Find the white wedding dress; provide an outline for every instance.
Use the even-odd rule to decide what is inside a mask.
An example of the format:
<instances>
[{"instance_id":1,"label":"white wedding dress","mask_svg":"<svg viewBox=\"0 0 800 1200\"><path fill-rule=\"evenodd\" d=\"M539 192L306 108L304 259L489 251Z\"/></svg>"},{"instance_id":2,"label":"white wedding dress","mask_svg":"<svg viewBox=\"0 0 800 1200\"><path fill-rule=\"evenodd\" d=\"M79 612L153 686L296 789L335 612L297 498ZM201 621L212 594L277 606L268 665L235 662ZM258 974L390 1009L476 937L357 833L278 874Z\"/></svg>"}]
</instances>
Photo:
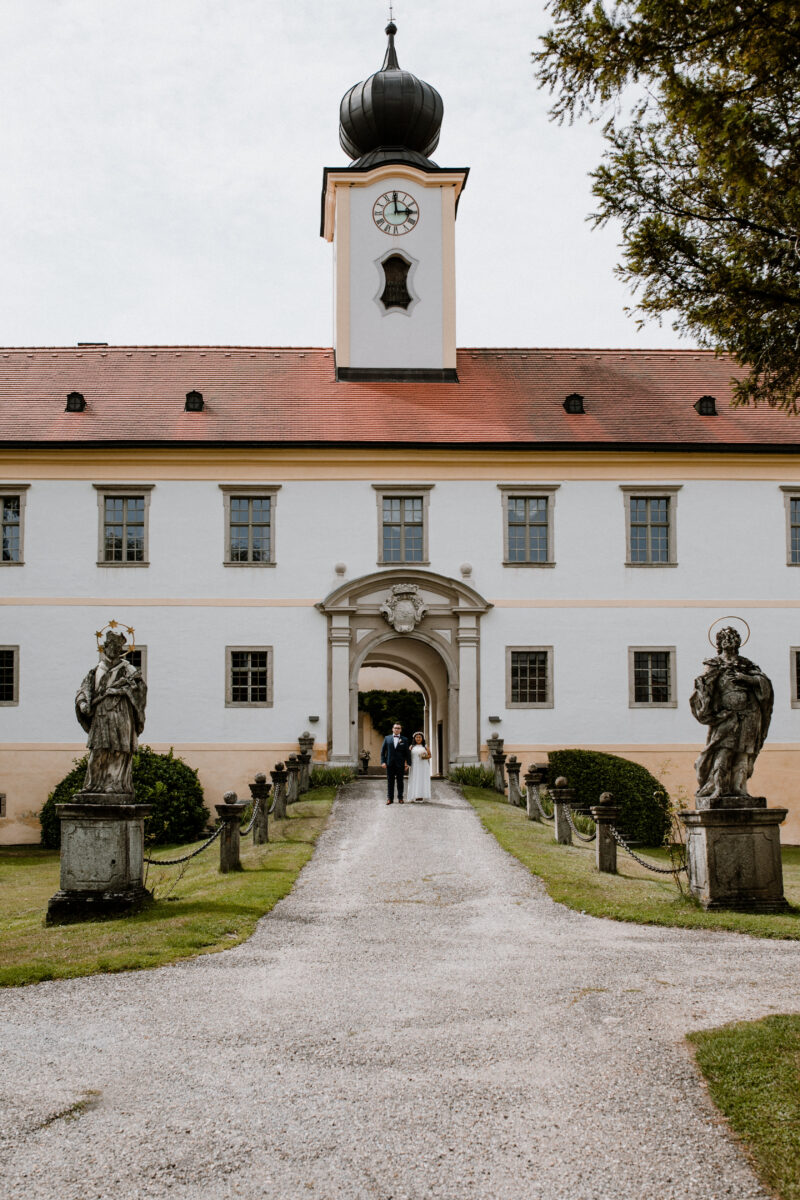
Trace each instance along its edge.
<instances>
[{"instance_id":1,"label":"white wedding dress","mask_svg":"<svg viewBox=\"0 0 800 1200\"><path fill-rule=\"evenodd\" d=\"M422 757L427 753L426 747L414 743L411 747L411 765L409 771L407 787L409 800L431 799L431 759Z\"/></svg>"}]
</instances>

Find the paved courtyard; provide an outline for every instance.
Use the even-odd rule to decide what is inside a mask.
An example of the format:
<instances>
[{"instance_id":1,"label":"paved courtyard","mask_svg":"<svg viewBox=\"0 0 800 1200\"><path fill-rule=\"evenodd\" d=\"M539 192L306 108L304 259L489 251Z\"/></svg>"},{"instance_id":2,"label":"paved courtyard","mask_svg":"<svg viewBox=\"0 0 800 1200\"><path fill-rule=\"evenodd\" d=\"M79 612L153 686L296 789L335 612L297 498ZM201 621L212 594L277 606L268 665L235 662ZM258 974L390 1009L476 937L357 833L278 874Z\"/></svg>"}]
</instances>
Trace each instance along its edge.
<instances>
[{"instance_id":1,"label":"paved courtyard","mask_svg":"<svg viewBox=\"0 0 800 1200\"><path fill-rule=\"evenodd\" d=\"M484 832L472 810L446 783L435 784L431 804L385 807L379 782L362 781L341 802L296 888L240 947L166 969L45 984L0 993L0 1175L3 1194L18 1200L265 1197L484 1200L702 1200L767 1198L705 1096L682 1040L686 1031L799 1007L800 945L722 934L652 929L588 918L553 905L537 882Z\"/></svg>"}]
</instances>

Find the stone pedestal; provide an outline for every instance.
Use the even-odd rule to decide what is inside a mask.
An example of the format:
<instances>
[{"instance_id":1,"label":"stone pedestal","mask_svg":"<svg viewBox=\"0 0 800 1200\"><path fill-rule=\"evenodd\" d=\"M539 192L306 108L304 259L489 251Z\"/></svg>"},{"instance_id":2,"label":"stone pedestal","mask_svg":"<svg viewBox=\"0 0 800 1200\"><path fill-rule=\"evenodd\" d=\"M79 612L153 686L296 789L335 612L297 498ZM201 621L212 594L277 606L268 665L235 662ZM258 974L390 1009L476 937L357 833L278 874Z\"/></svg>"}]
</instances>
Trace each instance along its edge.
<instances>
[{"instance_id":1,"label":"stone pedestal","mask_svg":"<svg viewBox=\"0 0 800 1200\"><path fill-rule=\"evenodd\" d=\"M520 790L519 783L521 764L515 756L510 756L506 763L506 771L508 779L508 803L522 808L523 804L523 799Z\"/></svg>"},{"instance_id":2,"label":"stone pedestal","mask_svg":"<svg viewBox=\"0 0 800 1200\"><path fill-rule=\"evenodd\" d=\"M567 780L563 777L559 777L550 789L553 804L554 826L554 838L557 843L564 845L572 845L572 834L567 815L567 809L574 801L574 791L568 784Z\"/></svg>"},{"instance_id":3,"label":"stone pedestal","mask_svg":"<svg viewBox=\"0 0 800 1200\"><path fill-rule=\"evenodd\" d=\"M527 819L543 823L539 807L536 801L540 798L540 787L548 781L548 764L530 764L525 776L526 794L526 809Z\"/></svg>"},{"instance_id":4,"label":"stone pedestal","mask_svg":"<svg viewBox=\"0 0 800 1200\"><path fill-rule=\"evenodd\" d=\"M240 854L240 825L241 817L247 806L246 801L239 801L236 792L225 793L223 804L215 805L216 812L224 824L223 830L220 836L220 864L219 869L222 874L241 869Z\"/></svg>"},{"instance_id":5,"label":"stone pedestal","mask_svg":"<svg viewBox=\"0 0 800 1200\"><path fill-rule=\"evenodd\" d=\"M150 902L153 896L143 886L144 821L152 806L135 804L133 796L81 793L71 802L55 806L61 824L61 858L60 889L49 901L46 919L47 924L59 924L133 912Z\"/></svg>"},{"instance_id":6,"label":"stone pedestal","mask_svg":"<svg viewBox=\"0 0 800 1200\"><path fill-rule=\"evenodd\" d=\"M272 781L274 806L273 815L276 820L286 818L286 788L287 772L283 762L278 762L270 773Z\"/></svg>"},{"instance_id":7,"label":"stone pedestal","mask_svg":"<svg viewBox=\"0 0 800 1200\"><path fill-rule=\"evenodd\" d=\"M262 772L255 776L254 782L248 785L254 803L259 805L253 828L253 844L264 844L269 842L268 824L269 802L269 793L272 785L266 782L266 777Z\"/></svg>"},{"instance_id":8,"label":"stone pedestal","mask_svg":"<svg viewBox=\"0 0 800 1200\"><path fill-rule=\"evenodd\" d=\"M285 765L287 774L286 793L286 804L294 804L299 798L299 779L300 765L297 755L292 754L288 756Z\"/></svg>"},{"instance_id":9,"label":"stone pedestal","mask_svg":"<svg viewBox=\"0 0 800 1200\"><path fill-rule=\"evenodd\" d=\"M783 808L767 808L765 798L751 798L749 808L735 807L729 802L742 797L716 797L713 802L716 807L680 814L686 831L690 890L705 909L733 909L771 912L785 910L788 906L783 890L779 826L789 811Z\"/></svg>"},{"instance_id":10,"label":"stone pedestal","mask_svg":"<svg viewBox=\"0 0 800 1200\"><path fill-rule=\"evenodd\" d=\"M590 808L591 815L596 825L596 839L595 844L596 862L598 872L617 874L617 843L610 829L619 820L620 809L611 803L611 797L609 793L604 793L599 804Z\"/></svg>"}]
</instances>

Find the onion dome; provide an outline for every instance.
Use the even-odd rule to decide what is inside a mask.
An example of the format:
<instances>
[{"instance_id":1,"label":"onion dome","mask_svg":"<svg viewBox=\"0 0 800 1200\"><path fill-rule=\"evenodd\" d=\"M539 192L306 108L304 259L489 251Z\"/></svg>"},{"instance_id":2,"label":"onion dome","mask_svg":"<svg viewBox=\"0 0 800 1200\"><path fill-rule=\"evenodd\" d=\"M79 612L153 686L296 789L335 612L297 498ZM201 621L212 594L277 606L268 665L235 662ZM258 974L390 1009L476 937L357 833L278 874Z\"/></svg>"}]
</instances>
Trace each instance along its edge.
<instances>
[{"instance_id":1,"label":"onion dome","mask_svg":"<svg viewBox=\"0 0 800 1200\"><path fill-rule=\"evenodd\" d=\"M390 21L385 31L388 36L386 55L381 69L364 81L353 86L342 98L340 106L340 144L349 157L354 160L353 168L364 169L384 162L405 161L426 169L437 169L428 157L437 146L443 114L443 103L440 95L431 85L399 67L394 44L396 26Z\"/></svg>"}]
</instances>

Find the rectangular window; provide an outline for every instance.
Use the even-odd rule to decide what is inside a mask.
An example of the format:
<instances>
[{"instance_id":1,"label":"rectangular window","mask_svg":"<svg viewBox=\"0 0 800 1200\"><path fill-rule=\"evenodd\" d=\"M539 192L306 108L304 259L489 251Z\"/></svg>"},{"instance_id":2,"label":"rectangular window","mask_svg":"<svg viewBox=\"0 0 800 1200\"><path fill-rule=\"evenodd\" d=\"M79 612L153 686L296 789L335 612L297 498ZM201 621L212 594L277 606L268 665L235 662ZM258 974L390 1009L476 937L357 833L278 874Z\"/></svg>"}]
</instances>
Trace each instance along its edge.
<instances>
[{"instance_id":1,"label":"rectangular window","mask_svg":"<svg viewBox=\"0 0 800 1200\"><path fill-rule=\"evenodd\" d=\"M150 493L154 485L95 485L100 509L100 530L98 560L99 566L137 567L149 565L148 536L148 524Z\"/></svg>"},{"instance_id":2,"label":"rectangular window","mask_svg":"<svg viewBox=\"0 0 800 1200\"><path fill-rule=\"evenodd\" d=\"M654 488L638 486L622 486L626 507L626 564L632 566L673 566L677 564L675 515L680 485Z\"/></svg>"},{"instance_id":3,"label":"rectangular window","mask_svg":"<svg viewBox=\"0 0 800 1200\"><path fill-rule=\"evenodd\" d=\"M139 670L146 682L147 650L145 646L137 646L135 650L129 652L126 657L131 666Z\"/></svg>"},{"instance_id":4,"label":"rectangular window","mask_svg":"<svg viewBox=\"0 0 800 1200\"><path fill-rule=\"evenodd\" d=\"M219 484L223 494L225 514L225 531L224 564L228 566L272 566L275 562L274 524L277 493L281 485L258 486Z\"/></svg>"},{"instance_id":5,"label":"rectangular window","mask_svg":"<svg viewBox=\"0 0 800 1200\"><path fill-rule=\"evenodd\" d=\"M228 647L226 652L227 656L226 673L226 707L270 707L272 703L272 647Z\"/></svg>"},{"instance_id":6,"label":"rectangular window","mask_svg":"<svg viewBox=\"0 0 800 1200\"><path fill-rule=\"evenodd\" d=\"M432 485L412 485L407 489L400 487L396 488L373 485L378 494L379 552L378 561L382 564L409 563L428 563L427 517L429 496Z\"/></svg>"},{"instance_id":7,"label":"rectangular window","mask_svg":"<svg viewBox=\"0 0 800 1200\"><path fill-rule=\"evenodd\" d=\"M503 522L504 564L511 566L553 566L553 511L558 485L525 484L511 485L500 484L503 512Z\"/></svg>"},{"instance_id":8,"label":"rectangular window","mask_svg":"<svg viewBox=\"0 0 800 1200\"><path fill-rule=\"evenodd\" d=\"M790 674L791 680L790 697L791 707L796 708L800 708L800 647L790 647Z\"/></svg>"},{"instance_id":9,"label":"rectangular window","mask_svg":"<svg viewBox=\"0 0 800 1200\"><path fill-rule=\"evenodd\" d=\"M506 708L553 707L552 647L508 647L506 651Z\"/></svg>"},{"instance_id":10,"label":"rectangular window","mask_svg":"<svg viewBox=\"0 0 800 1200\"><path fill-rule=\"evenodd\" d=\"M800 565L800 487L790 486L781 486L781 490L784 494L786 517L787 565Z\"/></svg>"},{"instance_id":11,"label":"rectangular window","mask_svg":"<svg viewBox=\"0 0 800 1200\"><path fill-rule=\"evenodd\" d=\"M676 707L675 690L675 647L630 647L629 652L629 707Z\"/></svg>"},{"instance_id":12,"label":"rectangular window","mask_svg":"<svg viewBox=\"0 0 800 1200\"><path fill-rule=\"evenodd\" d=\"M0 705L7 706L17 705L19 701L19 646L0 646Z\"/></svg>"},{"instance_id":13,"label":"rectangular window","mask_svg":"<svg viewBox=\"0 0 800 1200\"><path fill-rule=\"evenodd\" d=\"M23 565L23 533L25 501L28 484L9 485L0 485L0 522L1 532L0 565Z\"/></svg>"}]
</instances>

